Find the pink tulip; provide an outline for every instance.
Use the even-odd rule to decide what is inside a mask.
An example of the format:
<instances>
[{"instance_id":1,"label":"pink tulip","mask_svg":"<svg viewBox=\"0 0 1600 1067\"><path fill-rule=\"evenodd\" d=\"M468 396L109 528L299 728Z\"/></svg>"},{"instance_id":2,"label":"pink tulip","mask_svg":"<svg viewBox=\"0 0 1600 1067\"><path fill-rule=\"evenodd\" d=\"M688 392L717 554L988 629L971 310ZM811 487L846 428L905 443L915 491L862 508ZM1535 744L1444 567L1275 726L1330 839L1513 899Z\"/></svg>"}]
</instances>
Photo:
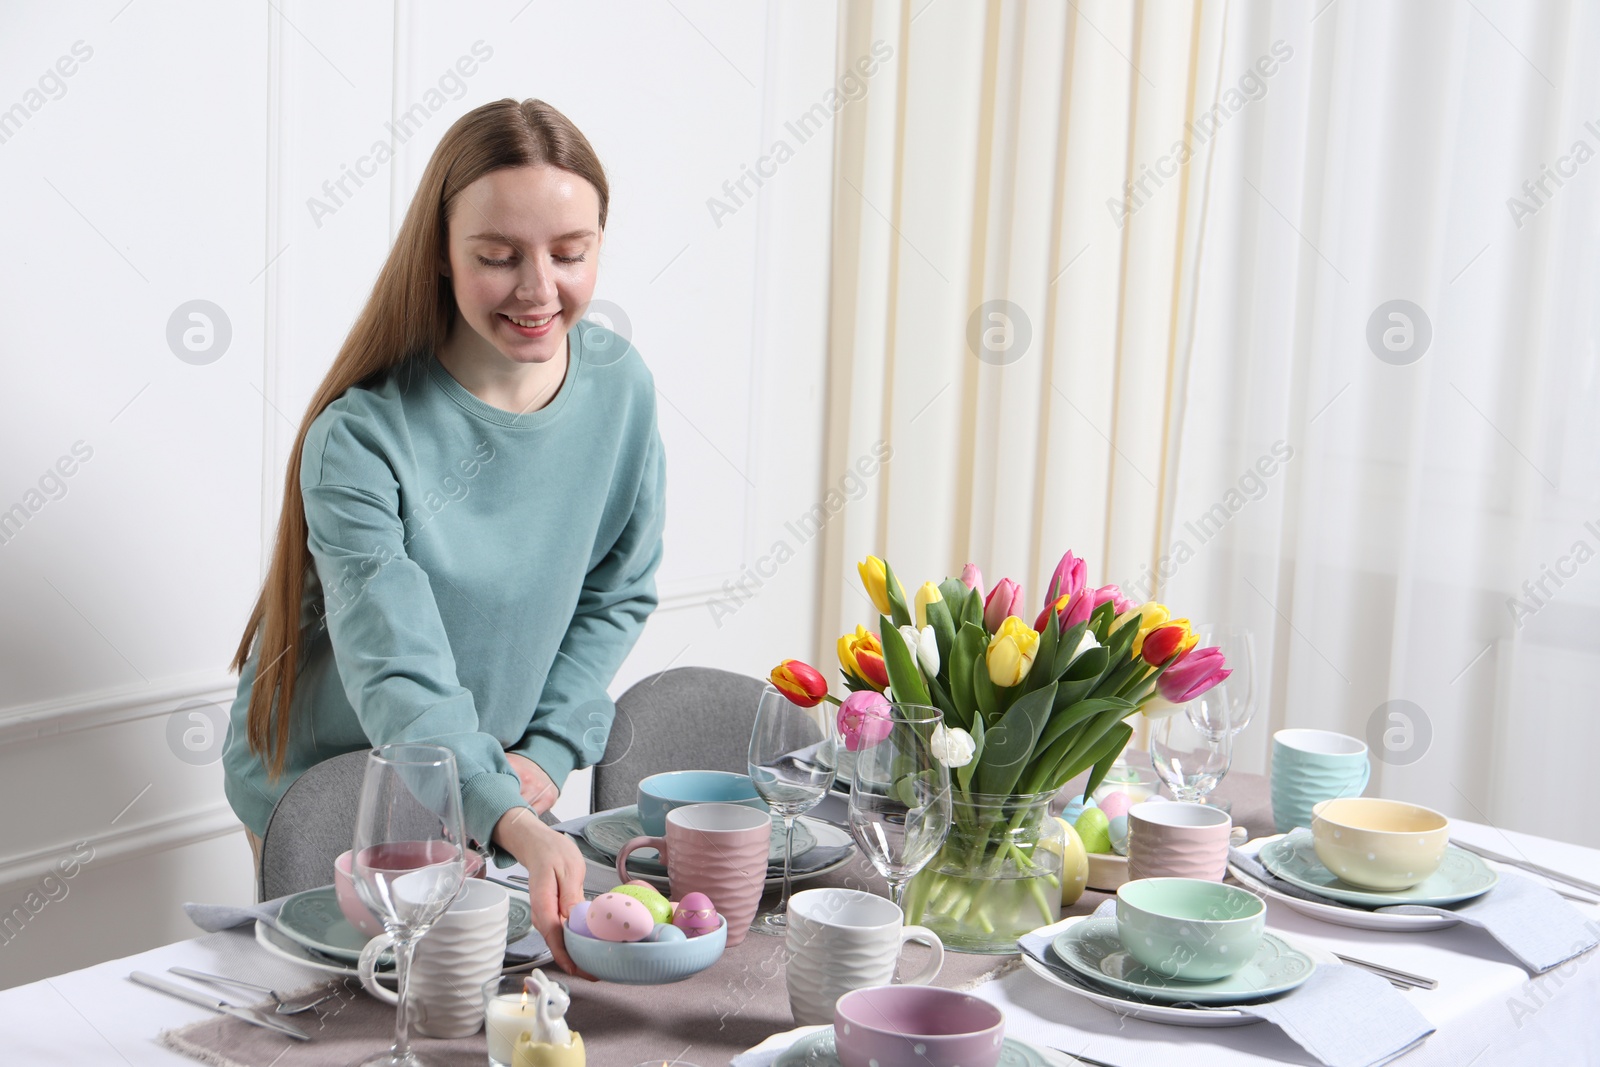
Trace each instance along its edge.
<instances>
[{"instance_id":1,"label":"pink tulip","mask_svg":"<svg viewBox=\"0 0 1600 1067\"><path fill-rule=\"evenodd\" d=\"M969 588L976 591L981 598L985 593L982 572L976 564L969 563L964 566L959 579Z\"/></svg>"},{"instance_id":2,"label":"pink tulip","mask_svg":"<svg viewBox=\"0 0 1600 1067\"><path fill-rule=\"evenodd\" d=\"M1058 564L1051 578L1047 602L1055 602L1060 596L1066 596L1076 599L1086 586L1086 562L1076 558L1069 549L1064 555Z\"/></svg>"},{"instance_id":3,"label":"pink tulip","mask_svg":"<svg viewBox=\"0 0 1600 1067\"><path fill-rule=\"evenodd\" d=\"M1023 609L1023 592L1020 586L1008 577L1000 581L989 594L985 602L984 623L986 630L992 634L997 632L1006 617L1014 615L1020 618L1020 613Z\"/></svg>"},{"instance_id":4,"label":"pink tulip","mask_svg":"<svg viewBox=\"0 0 1600 1067\"><path fill-rule=\"evenodd\" d=\"M1185 704L1204 694L1231 674L1231 669L1226 669L1224 655L1218 647L1191 650L1159 677L1157 687L1161 697L1175 705Z\"/></svg>"},{"instance_id":5,"label":"pink tulip","mask_svg":"<svg viewBox=\"0 0 1600 1067\"><path fill-rule=\"evenodd\" d=\"M837 713L836 723L848 751L855 752L874 746L889 736L892 730L889 701L880 693L872 690L862 690L854 693L842 702Z\"/></svg>"},{"instance_id":6,"label":"pink tulip","mask_svg":"<svg viewBox=\"0 0 1600 1067\"><path fill-rule=\"evenodd\" d=\"M1092 596L1091 610L1108 601L1114 602L1114 615L1120 615L1129 610L1134 606L1122 593L1119 587L1114 584L1109 584L1093 591Z\"/></svg>"},{"instance_id":7,"label":"pink tulip","mask_svg":"<svg viewBox=\"0 0 1600 1067\"><path fill-rule=\"evenodd\" d=\"M1061 626L1063 632L1081 622L1086 623L1089 619L1094 606L1089 590L1080 590L1069 602L1067 609L1062 619Z\"/></svg>"}]
</instances>

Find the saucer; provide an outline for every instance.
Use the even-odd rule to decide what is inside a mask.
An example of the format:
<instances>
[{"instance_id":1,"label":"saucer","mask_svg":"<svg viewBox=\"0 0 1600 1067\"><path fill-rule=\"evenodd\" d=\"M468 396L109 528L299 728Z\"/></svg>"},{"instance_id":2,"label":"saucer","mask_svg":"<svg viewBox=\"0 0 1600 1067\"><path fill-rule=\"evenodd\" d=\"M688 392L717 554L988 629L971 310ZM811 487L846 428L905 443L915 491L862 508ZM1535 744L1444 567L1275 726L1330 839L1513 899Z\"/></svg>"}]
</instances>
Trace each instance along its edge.
<instances>
[{"instance_id":1,"label":"saucer","mask_svg":"<svg viewBox=\"0 0 1600 1067\"><path fill-rule=\"evenodd\" d=\"M334 887L329 886L293 894L284 901L278 917L280 932L321 955L355 964L370 939L350 924L339 909ZM531 911L525 895L509 894L508 944L524 938L531 928ZM386 952L380 959L380 964L387 964L393 954Z\"/></svg>"},{"instance_id":2,"label":"saucer","mask_svg":"<svg viewBox=\"0 0 1600 1067\"><path fill-rule=\"evenodd\" d=\"M773 1061L773 1067L843 1067L836 1051L834 1028L829 1026L800 1038ZM1010 1037L1003 1040L997 1067L1065 1067L1072 1062L1060 1055Z\"/></svg>"},{"instance_id":3,"label":"saucer","mask_svg":"<svg viewBox=\"0 0 1600 1067\"><path fill-rule=\"evenodd\" d=\"M613 861L629 840L646 835L640 822L636 805L630 805L596 816L583 827L582 836L593 848ZM641 869L664 873L666 869L655 849L641 847L629 855L629 867L637 863ZM781 868L785 847L784 832L781 820L773 819L768 862ZM794 830L794 858L798 858L816 845L816 839L804 822L797 819Z\"/></svg>"},{"instance_id":4,"label":"saucer","mask_svg":"<svg viewBox=\"0 0 1600 1067\"><path fill-rule=\"evenodd\" d=\"M1231 861L1228 872L1244 887L1283 904L1292 910L1320 921L1352 928L1392 932L1398 931L1421 932L1447 928L1459 924L1461 920L1453 915L1424 914L1418 915L1377 911L1336 902L1328 898L1308 899L1282 891L1285 884L1272 877L1273 884L1262 881ZM1248 855L1258 853L1259 849L1283 835L1275 835L1247 842L1238 849Z\"/></svg>"},{"instance_id":5,"label":"saucer","mask_svg":"<svg viewBox=\"0 0 1600 1067\"><path fill-rule=\"evenodd\" d=\"M1314 959L1270 933L1265 933L1254 957L1237 973L1211 982L1187 982L1165 977L1137 962L1121 945L1115 919L1107 917L1078 924L1060 933L1051 944L1054 952L1063 963L1089 980L1145 999L1170 1004L1230 1005L1265 999L1291 991L1309 979L1316 966Z\"/></svg>"},{"instance_id":6,"label":"saucer","mask_svg":"<svg viewBox=\"0 0 1600 1067\"><path fill-rule=\"evenodd\" d=\"M1342 903L1371 908L1401 905L1445 906L1480 896L1494 887L1499 875L1476 855L1452 845L1447 847L1439 869L1421 883L1408 889L1386 892L1362 889L1341 880L1329 870L1315 854L1313 842L1302 834L1291 835L1263 844L1258 853L1259 860L1272 873L1286 882L1316 895Z\"/></svg>"}]
</instances>

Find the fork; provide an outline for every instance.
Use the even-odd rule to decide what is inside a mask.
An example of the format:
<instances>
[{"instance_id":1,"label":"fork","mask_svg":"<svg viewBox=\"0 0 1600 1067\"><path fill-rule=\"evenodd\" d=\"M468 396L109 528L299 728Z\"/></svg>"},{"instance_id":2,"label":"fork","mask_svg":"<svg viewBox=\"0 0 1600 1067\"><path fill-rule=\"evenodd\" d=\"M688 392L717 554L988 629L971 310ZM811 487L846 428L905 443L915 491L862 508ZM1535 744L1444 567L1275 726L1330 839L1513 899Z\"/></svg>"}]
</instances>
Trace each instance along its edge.
<instances>
[{"instance_id":1,"label":"fork","mask_svg":"<svg viewBox=\"0 0 1600 1067\"><path fill-rule=\"evenodd\" d=\"M287 1001L275 990L255 983L207 973L183 967L175 966L167 968L170 972L184 977L211 983L237 987L268 995L276 1004L276 1013L286 1015L298 1014L310 1010L338 994L338 988L332 988L321 994L306 994L305 1002Z\"/></svg>"}]
</instances>

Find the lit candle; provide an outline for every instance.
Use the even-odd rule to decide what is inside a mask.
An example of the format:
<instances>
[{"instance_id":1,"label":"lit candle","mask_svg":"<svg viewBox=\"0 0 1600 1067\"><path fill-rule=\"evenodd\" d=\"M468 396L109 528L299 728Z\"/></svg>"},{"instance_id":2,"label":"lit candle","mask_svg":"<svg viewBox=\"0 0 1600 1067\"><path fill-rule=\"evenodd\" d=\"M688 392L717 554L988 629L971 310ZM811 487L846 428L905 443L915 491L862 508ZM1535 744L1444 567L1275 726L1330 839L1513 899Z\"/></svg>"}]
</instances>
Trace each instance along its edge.
<instances>
[{"instance_id":1,"label":"lit candle","mask_svg":"<svg viewBox=\"0 0 1600 1067\"><path fill-rule=\"evenodd\" d=\"M496 1064L509 1065L513 1062L516 1043L520 1037L531 1034L535 1026L536 1006L525 990L520 994L500 994L488 1002L486 1016L487 1049L490 1059Z\"/></svg>"}]
</instances>

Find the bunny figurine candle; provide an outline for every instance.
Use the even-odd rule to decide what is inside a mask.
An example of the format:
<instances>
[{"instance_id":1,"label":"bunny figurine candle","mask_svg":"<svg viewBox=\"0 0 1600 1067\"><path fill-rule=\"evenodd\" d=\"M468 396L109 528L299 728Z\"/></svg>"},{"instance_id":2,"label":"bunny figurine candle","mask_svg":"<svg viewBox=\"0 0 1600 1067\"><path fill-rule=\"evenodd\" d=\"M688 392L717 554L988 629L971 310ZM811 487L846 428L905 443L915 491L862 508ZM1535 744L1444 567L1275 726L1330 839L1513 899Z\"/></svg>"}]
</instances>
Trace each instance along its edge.
<instances>
[{"instance_id":1,"label":"bunny figurine candle","mask_svg":"<svg viewBox=\"0 0 1600 1067\"><path fill-rule=\"evenodd\" d=\"M509 1059L509 1067L586 1067L586 1055L580 1034L569 1030L563 1015L571 1002L564 988L536 969L525 978L523 996L517 1021L518 1027ZM491 1029L495 1020L491 1017Z\"/></svg>"}]
</instances>

